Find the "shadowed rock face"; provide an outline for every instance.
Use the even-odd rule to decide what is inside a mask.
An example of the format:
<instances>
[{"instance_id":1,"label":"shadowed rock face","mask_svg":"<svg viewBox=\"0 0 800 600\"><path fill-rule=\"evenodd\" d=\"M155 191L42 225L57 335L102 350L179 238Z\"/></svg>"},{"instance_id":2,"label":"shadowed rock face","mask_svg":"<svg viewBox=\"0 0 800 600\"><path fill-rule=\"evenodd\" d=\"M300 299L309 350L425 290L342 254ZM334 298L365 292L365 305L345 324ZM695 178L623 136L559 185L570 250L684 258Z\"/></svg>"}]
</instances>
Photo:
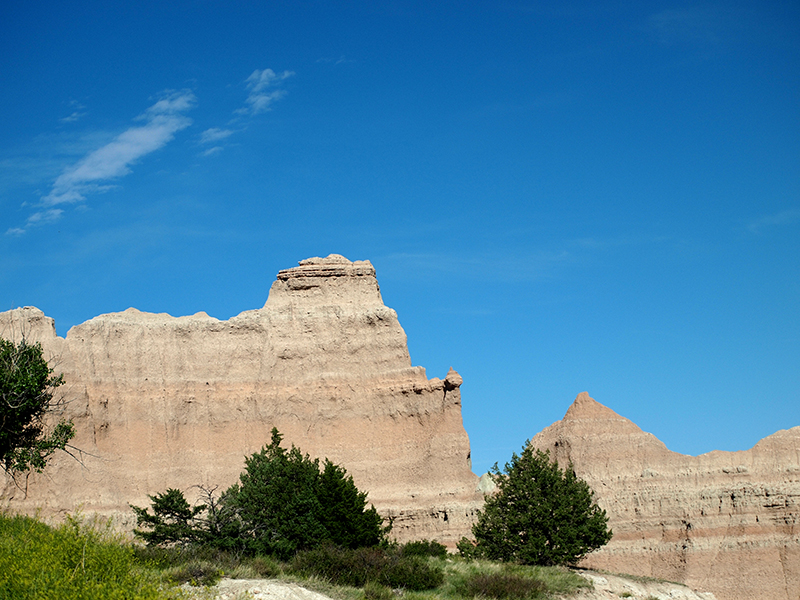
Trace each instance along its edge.
<instances>
[{"instance_id":1,"label":"shadowed rock face","mask_svg":"<svg viewBox=\"0 0 800 600\"><path fill-rule=\"evenodd\" d=\"M576 473L593 487L599 505L607 511L614 534L612 542L583 561L587 567L662 578L713 592L719 600L799 600L800 591L800 427L780 431L760 441L751 450L735 452L716 451L695 457L670 452L658 439L583 393L578 396L563 418L531 439L533 447L549 450L562 466L572 460Z\"/></svg>"},{"instance_id":2,"label":"shadowed rock face","mask_svg":"<svg viewBox=\"0 0 800 600\"><path fill-rule=\"evenodd\" d=\"M427 536L451 544L467 531L481 499L469 459L469 442L461 420L460 377L452 368L444 380L427 378L423 367L412 367L403 330L394 311L383 304L372 264L333 255L301 261L300 266L279 272L264 307L221 321L202 313L184 317L144 313L134 309L103 315L70 329L65 339L56 337L53 320L31 307L0 313L0 336L41 341L47 357L64 373L67 416L73 418L78 432L73 445L83 451L83 466L61 453L42 475L31 475L20 490L7 480L2 493L3 506L22 511L42 509L45 516L78 509L110 515L129 523L133 517L127 504L149 505L148 495L178 486L193 500L192 486L200 484L226 487L238 480L245 458L268 442L273 425L305 452L344 465L382 514L395 516L393 532L400 540Z\"/></svg>"}]
</instances>

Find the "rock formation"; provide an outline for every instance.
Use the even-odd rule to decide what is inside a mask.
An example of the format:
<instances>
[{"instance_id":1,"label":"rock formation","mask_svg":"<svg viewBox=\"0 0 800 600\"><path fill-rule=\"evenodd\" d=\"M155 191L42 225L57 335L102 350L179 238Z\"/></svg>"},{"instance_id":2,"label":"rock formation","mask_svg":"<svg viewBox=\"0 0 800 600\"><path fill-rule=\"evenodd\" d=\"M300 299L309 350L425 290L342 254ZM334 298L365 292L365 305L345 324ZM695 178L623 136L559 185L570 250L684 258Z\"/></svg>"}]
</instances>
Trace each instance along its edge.
<instances>
[{"instance_id":1,"label":"rock formation","mask_svg":"<svg viewBox=\"0 0 800 600\"><path fill-rule=\"evenodd\" d=\"M578 396L563 418L531 439L533 447L549 450L562 466L571 460L578 475L592 485L599 505L607 511L614 534L610 544L585 559L585 567L663 578L714 593L719 600L800 600L800 427L780 431L760 441L751 450L735 452L715 451L696 457L670 452L660 440L583 393Z\"/></svg>"},{"instance_id":2,"label":"rock formation","mask_svg":"<svg viewBox=\"0 0 800 600\"><path fill-rule=\"evenodd\" d=\"M264 306L222 322L203 313L182 317L144 313L132 308L120 313L101 315L71 329L63 339L56 336L53 320L31 307L0 313L0 336L42 342L46 357L64 374L67 411L78 429L73 445L81 451L82 464L60 452L42 475L33 474L19 487L7 479L0 498L7 509L31 512L40 509L46 517L76 510L112 515L127 523L133 518L127 504L149 505L148 495L173 487L182 488L192 500L192 485L219 485L220 491L236 481L246 457L268 443L272 426L305 452L344 465L382 514L395 517L393 533L399 540L426 537L452 544L468 529L482 496L476 492L478 478L471 472L469 442L461 419L460 376L451 369L444 379L428 379L423 367L412 367L403 330L394 311L384 305L372 264L333 255L301 261L300 266L279 272Z\"/></svg>"}]
</instances>

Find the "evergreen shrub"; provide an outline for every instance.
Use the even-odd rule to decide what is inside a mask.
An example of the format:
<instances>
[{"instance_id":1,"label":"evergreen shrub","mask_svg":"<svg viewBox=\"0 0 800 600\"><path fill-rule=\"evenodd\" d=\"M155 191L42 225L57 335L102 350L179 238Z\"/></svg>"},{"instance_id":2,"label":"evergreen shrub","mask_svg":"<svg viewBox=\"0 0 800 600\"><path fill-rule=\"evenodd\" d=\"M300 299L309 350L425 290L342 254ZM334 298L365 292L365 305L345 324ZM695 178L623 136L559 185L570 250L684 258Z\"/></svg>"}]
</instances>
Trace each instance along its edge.
<instances>
[{"instance_id":1,"label":"evergreen shrub","mask_svg":"<svg viewBox=\"0 0 800 600\"><path fill-rule=\"evenodd\" d=\"M604 545L611 539L612 533L607 527L608 515L594 501L593 492L587 483L577 477L571 464L564 471L550 457L549 453L533 449L527 441L521 455L514 454L502 473L495 464L492 475L497 487L496 492L488 497L473 529L477 544L473 553L492 560L511 561L529 565L573 565L588 553Z\"/></svg>"},{"instance_id":2,"label":"evergreen shrub","mask_svg":"<svg viewBox=\"0 0 800 600\"><path fill-rule=\"evenodd\" d=\"M444 558L447 556L447 547L435 540L430 540L424 539L422 540L409 542L401 546L401 554L404 556L416 556Z\"/></svg>"}]
</instances>

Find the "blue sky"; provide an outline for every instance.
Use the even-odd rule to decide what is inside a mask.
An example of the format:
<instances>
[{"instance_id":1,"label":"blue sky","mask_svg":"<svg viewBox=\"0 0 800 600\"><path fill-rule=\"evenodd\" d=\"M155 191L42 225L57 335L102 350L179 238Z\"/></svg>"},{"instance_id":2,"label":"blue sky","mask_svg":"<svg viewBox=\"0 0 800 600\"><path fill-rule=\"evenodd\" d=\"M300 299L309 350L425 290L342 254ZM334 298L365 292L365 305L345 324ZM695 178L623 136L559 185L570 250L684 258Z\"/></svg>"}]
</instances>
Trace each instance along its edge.
<instances>
[{"instance_id":1,"label":"blue sky","mask_svg":"<svg viewBox=\"0 0 800 600\"><path fill-rule=\"evenodd\" d=\"M800 424L800 7L796 2L296 2L76 2L5 2L0 18L0 309L34 304L55 318L59 334L96 315L128 308L182 315L203 311L222 319L262 306L277 272L304 258L334 253L374 262L386 304L396 310L408 336L412 362L441 378L451 365L463 375L463 413L477 473L506 460L530 437L562 416L576 395L584 390L682 453L745 449L774 431Z\"/></svg>"}]
</instances>

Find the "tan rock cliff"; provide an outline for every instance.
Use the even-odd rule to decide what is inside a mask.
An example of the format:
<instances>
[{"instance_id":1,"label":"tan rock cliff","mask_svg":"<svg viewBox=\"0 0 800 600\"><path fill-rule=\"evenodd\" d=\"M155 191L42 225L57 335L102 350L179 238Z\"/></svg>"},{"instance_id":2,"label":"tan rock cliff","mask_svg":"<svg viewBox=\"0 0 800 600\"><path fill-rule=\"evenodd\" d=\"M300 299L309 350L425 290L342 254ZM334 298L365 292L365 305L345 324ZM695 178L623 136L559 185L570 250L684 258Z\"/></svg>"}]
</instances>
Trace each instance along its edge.
<instances>
[{"instance_id":1,"label":"tan rock cliff","mask_svg":"<svg viewBox=\"0 0 800 600\"><path fill-rule=\"evenodd\" d=\"M593 486L599 505L607 511L614 534L610 544L585 558L585 567L663 578L714 593L719 600L800 600L800 426L773 434L746 451L732 452L715 451L696 457L670 452L660 440L583 393L578 396L563 418L531 439L533 447L549 450L562 466L572 461L577 474Z\"/></svg>"},{"instance_id":2,"label":"tan rock cliff","mask_svg":"<svg viewBox=\"0 0 800 600\"><path fill-rule=\"evenodd\" d=\"M56 336L53 320L31 307L0 313L0 336L38 340L66 380L67 413L78 429L73 444L83 452L81 465L61 452L42 475L32 474L20 489L6 479L1 504L13 510L57 515L80 508L131 522L128 504L149 505L148 495L173 487L182 488L192 501L192 485L219 485L221 490L238 480L245 458L267 443L273 425L305 452L344 465L382 514L395 516L393 534L400 539L427 537L453 544L467 530L482 497L475 492L478 478L471 472L469 442L461 420L460 376L452 369L444 379L428 379L423 367L412 367L403 330L394 311L384 305L372 264L335 255L301 261L300 266L279 272L264 307L221 321L202 313L184 317L143 313L133 309L100 316L70 329L65 339Z\"/></svg>"}]
</instances>

